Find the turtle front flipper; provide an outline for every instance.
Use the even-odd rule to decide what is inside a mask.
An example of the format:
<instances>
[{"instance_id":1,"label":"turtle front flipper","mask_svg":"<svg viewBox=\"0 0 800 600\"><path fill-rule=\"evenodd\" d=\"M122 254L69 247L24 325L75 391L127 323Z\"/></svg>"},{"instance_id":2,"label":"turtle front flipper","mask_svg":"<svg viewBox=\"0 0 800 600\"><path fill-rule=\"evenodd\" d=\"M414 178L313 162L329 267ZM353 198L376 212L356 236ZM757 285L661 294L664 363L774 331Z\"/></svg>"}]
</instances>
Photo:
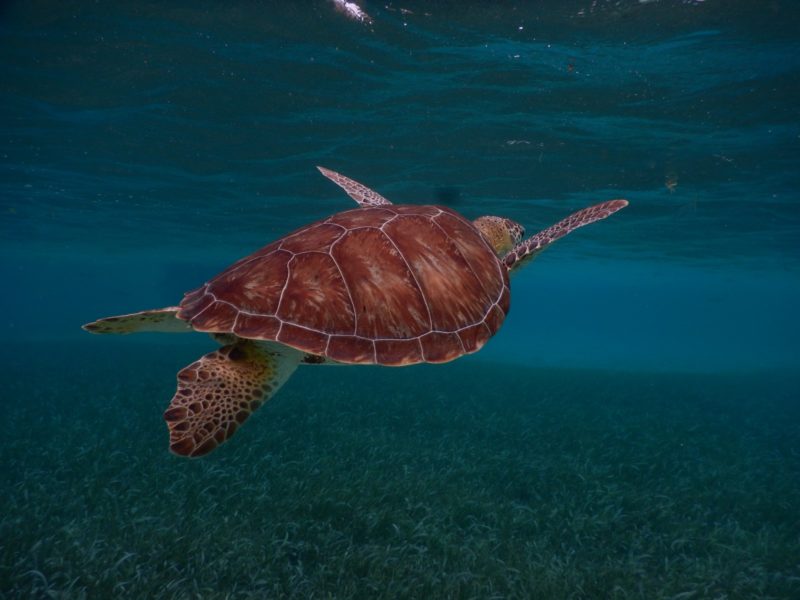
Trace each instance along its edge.
<instances>
[{"instance_id":1,"label":"turtle front flipper","mask_svg":"<svg viewBox=\"0 0 800 600\"><path fill-rule=\"evenodd\" d=\"M178 317L179 307L168 307L164 308L142 311L130 314L108 317L83 325L83 329L92 333L101 334L126 334L138 332L167 332L171 333L184 332L191 332L192 328L188 323Z\"/></svg>"},{"instance_id":2,"label":"turtle front flipper","mask_svg":"<svg viewBox=\"0 0 800 600\"><path fill-rule=\"evenodd\" d=\"M318 170L326 177L338 185L353 199L362 207L366 208L384 205L392 205L390 201L366 186L340 174L334 171L318 166Z\"/></svg>"},{"instance_id":3,"label":"turtle front flipper","mask_svg":"<svg viewBox=\"0 0 800 600\"><path fill-rule=\"evenodd\" d=\"M259 343L247 340L240 340L208 354L181 370L177 376L178 382L177 391L164 415L170 434L170 450L177 455L192 457L205 455L230 438L255 410L274 395L295 370L303 356L301 352L276 344Z\"/></svg>"},{"instance_id":4,"label":"turtle front flipper","mask_svg":"<svg viewBox=\"0 0 800 600\"><path fill-rule=\"evenodd\" d=\"M509 270L520 267L546 248L555 241L568 234L576 229L607 217L628 205L628 200L619 199L609 201L594 205L576 212L548 228L519 243L503 257L503 262Z\"/></svg>"}]
</instances>

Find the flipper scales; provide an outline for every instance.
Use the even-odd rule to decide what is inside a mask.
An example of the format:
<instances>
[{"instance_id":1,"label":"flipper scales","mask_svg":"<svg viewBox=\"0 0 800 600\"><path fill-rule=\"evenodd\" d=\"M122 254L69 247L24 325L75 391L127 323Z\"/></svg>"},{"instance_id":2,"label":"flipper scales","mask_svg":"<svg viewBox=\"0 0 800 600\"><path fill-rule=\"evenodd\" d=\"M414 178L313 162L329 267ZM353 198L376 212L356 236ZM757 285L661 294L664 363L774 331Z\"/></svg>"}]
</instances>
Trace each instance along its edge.
<instances>
[{"instance_id":1,"label":"flipper scales","mask_svg":"<svg viewBox=\"0 0 800 600\"><path fill-rule=\"evenodd\" d=\"M338 185L354 200L363 208L385 205L392 205L390 201L366 186L340 174L334 171L318 166L318 170L326 177Z\"/></svg>"},{"instance_id":2,"label":"flipper scales","mask_svg":"<svg viewBox=\"0 0 800 600\"><path fill-rule=\"evenodd\" d=\"M518 244L503 257L503 262L509 270L520 267L557 240L578 228L605 218L627 206L629 201L622 199L617 199L591 206L576 212L548 228L543 230Z\"/></svg>"},{"instance_id":3,"label":"flipper scales","mask_svg":"<svg viewBox=\"0 0 800 600\"><path fill-rule=\"evenodd\" d=\"M246 340L241 340L205 355L179 372L177 390L164 415L169 431L171 452L181 456L197 457L207 454L229 439L254 411L274 395L297 367L303 355L299 352L274 344L268 345Z\"/></svg>"}]
</instances>

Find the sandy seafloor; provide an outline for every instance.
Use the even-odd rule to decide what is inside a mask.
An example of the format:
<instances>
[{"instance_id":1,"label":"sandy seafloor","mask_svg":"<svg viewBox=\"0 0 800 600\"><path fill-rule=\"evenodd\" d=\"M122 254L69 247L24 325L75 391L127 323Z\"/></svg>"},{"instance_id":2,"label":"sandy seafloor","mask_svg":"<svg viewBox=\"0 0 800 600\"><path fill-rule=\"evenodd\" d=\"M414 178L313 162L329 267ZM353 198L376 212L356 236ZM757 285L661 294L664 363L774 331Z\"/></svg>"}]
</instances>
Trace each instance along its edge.
<instances>
[{"instance_id":1,"label":"sandy seafloor","mask_svg":"<svg viewBox=\"0 0 800 600\"><path fill-rule=\"evenodd\" d=\"M359 1L373 22L349 20L330 0L277 1L9 0L0 8L0 599L488 599L795 600L800 597L800 182L800 4L790 0ZM305 366L228 442L205 459L188 461L171 455L162 414L175 390L175 373L215 346L207 336L92 337L79 326L100 317L171 305L235 260L303 225L356 205L314 168L320 164L371 186L395 203L440 203L470 218L491 214L516 219L531 234L592 203L627 197L630 207L561 241L512 278L511 314L482 352L447 365L394 368Z\"/></svg>"}]
</instances>

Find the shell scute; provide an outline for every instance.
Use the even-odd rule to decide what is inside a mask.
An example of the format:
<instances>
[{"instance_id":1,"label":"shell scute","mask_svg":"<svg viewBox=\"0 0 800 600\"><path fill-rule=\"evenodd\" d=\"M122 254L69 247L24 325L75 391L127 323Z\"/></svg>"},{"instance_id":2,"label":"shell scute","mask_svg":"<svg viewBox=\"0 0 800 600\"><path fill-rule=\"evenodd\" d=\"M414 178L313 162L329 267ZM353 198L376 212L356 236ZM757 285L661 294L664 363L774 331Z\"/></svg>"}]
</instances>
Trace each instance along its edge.
<instances>
[{"instance_id":1,"label":"shell scute","mask_svg":"<svg viewBox=\"0 0 800 600\"><path fill-rule=\"evenodd\" d=\"M414 364L424 361L421 345L418 338L413 339L393 340L376 340L375 343L376 356L381 357L381 364L392 366L402 366L408 364Z\"/></svg>"},{"instance_id":2,"label":"shell scute","mask_svg":"<svg viewBox=\"0 0 800 600\"><path fill-rule=\"evenodd\" d=\"M308 328L335 334L352 334L355 330L355 317L349 293L337 265L328 253L313 252L296 255L289 263L289 274L277 308L276 316L285 323L301 324Z\"/></svg>"},{"instance_id":3,"label":"shell scute","mask_svg":"<svg viewBox=\"0 0 800 600\"><path fill-rule=\"evenodd\" d=\"M495 301L502 290L502 286L507 279L504 275L505 269L496 261L487 260L487 253L494 253L481 238L480 243L475 242L473 225L462 218L449 212L444 212L434 218L434 222L441 228L456 247L484 289L483 299L491 303Z\"/></svg>"},{"instance_id":4,"label":"shell scute","mask_svg":"<svg viewBox=\"0 0 800 600\"><path fill-rule=\"evenodd\" d=\"M327 349L326 356L333 360L345 363L373 363L377 362L374 342L368 339L352 336L331 336Z\"/></svg>"},{"instance_id":5,"label":"shell scute","mask_svg":"<svg viewBox=\"0 0 800 600\"><path fill-rule=\"evenodd\" d=\"M290 323L284 322L277 336L277 340L292 347L301 348L305 351L314 354L323 355L328 342L329 336L323 333L294 325Z\"/></svg>"},{"instance_id":6,"label":"shell scute","mask_svg":"<svg viewBox=\"0 0 800 600\"><path fill-rule=\"evenodd\" d=\"M343 235L346 231L345 227L331 223L319 223L289 236L285 237L280 245L281 249L295 254L314 251L319 252L327 252L331 245Z\"/></svg>"},{"instance_id":7,"label":"shell scute","mask_svg":"<svg viewBox=\"0 0 800 600\"><path fill-rule=\"evenodd\" d=\"M234 328L234 333L243 338L256 339L276 339L282 323L277 317L271 316L240 313Z\"/></svg>"},{"instance_id":8,"label":"shell scute","mask_svg":"<svg viewBox=\"0 0 800 600\"><path fill-rule=\"evenodd\" d=\"M493 333L497 331L505 318L506 314L499 306L495 305L490 310L486 317L485 322L487 326Z\"/></svg>"},{"instance_id":9,"label":"shell scute","mask_svg":"<svg viewBox=\"0 0 800 600\"><path fill-rule=\"evenodd\" d=\"M395 243L414 274L426 300L432 317L432 330L452 331L481 320L486 311L484 304L488 299L480 282L449 237L428 218L410 215L397 218L386 225L385 230Z\"/></svg>"},{"instance_id":10,"label":"shell scute","mask_svg":"<svg viewBox=\"0 0 800 600\"><path fill-rule=\"evenodd\" d=\"M482 322L459 331L458 333L464 348L467 353L471 353L476 351L481 348L492 335L487 325Z\"/></svg>"},{"instance_id":11,"label":"shell scute","mask_svg":"<svg viewBox=\"0 0 800 600\"><path fill-rule=\"evenodd\" d=\"M436 363L448 362L464 354L464 348L457 333L451 332L442 332L434 331L425 335L420 338L420 342L425 362Z\"/></svg>"},{"instance_id":12,"label":"shell scute","mask_svg":"<svg viewBox=\"0 0 800 600\"><path fill-rule=\"evenodd\" d=\"M203 331L223 333L233 332L232 331L239 312L236 307L226 302L214 301L207 309L202 311L191 321L193 328L199 331Z\"/></svg>"},{"instance_id":13,"label":"shell scute","mask_svg":"<svg viewBox=\"0 0 800 600\"><path fill-rule=\"evenodd\" d=\"M420 336L431 328L425 299L407 266L403 257L388 237L378 229L358 229L348 233L332 249L332 254L340 268L344 279L352 297L356 315L356 335L372 339L389 337L402 339Z\"/></svg>"},{"instance_id":14,"label":"shell scute","mask_svg":"<svg viewBox=\"0 0 800 600\"><path fill-rule=\"evenodd\" d=\"M442 213L443 209L437 206L431 205L393 205L392 208L398 215L409 215L429 217L434 217Z\"/></svg>"},{"instance_id":15,"label":"shell scute","mask_svg":"<svg viewBox=\"0 0 800 600\"><path fill-rule=\"evenodd\" d=\"M395 207L392 205L392 209L380 208L365 208L355 209L338 213L329 218L326 222L336 224L347 229L354 229L360 227L379 227L396 216Z\"/></svg>"},{"instance_id":16,"label":"shell scute","mask_svg":"<svg viewBox=\"0 0 800 600\"><path fill-rule=\"evenodd\" d=\"M201 332L233 332L244 338L277 341L312 354L345 363L404 365L422 362L445 362L479 349L498 330L509 308L508 273L479 232L465 219L446 207L393 205L346 211L300 229L235 263L201 288L187 294L181 304L179 316Z\"/></svg>"},{"instance_id":17,"label":"shell scute","mask_svg":"<svg viewBox=\"0 0 800 600\"><path fill-rule=\"evenodd\" d=\"M178 316L183 319L190 321L197 315L209 308L214 302L214 298L207 293L207 285L185 294L184 298L180 305Z\"/></svg>"},{"instance_id":18,"label":"shell scute","mask_svg":"<svg viewBox=\"0 0 800 600\"><path fill-rule=\"evenodd\" d=\"M294 255L288 251L276 250L264 255L256 256L234 268L228 270L213 280L209 285L208 291L216 297L232 304L243 311L267 314L274 314L278 307L278 301L288 274L288 264Z\"/></svg>"}]
</instances>

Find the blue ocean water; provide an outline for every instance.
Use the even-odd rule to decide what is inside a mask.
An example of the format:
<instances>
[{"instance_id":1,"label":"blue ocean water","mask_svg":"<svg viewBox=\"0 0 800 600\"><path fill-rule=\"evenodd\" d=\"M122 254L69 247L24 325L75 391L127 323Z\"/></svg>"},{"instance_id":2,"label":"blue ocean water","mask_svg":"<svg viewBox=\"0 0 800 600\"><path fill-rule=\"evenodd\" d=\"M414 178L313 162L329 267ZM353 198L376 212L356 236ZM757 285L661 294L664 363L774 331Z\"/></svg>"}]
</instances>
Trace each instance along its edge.
<instances>
[{"instance_id":1,"label":"blue ocean water","mask_svg":"<svg viewBox=\"0 0 800 600\"><path fill-rule=\"evenodd\" d=\"M0 10L0 295L4 392L0 597L480 597L800 598L800 523L790 507L800 505L800 424L797 414L800 324L800 6L790 1L569 0L562 2L359 2L371 21L353 19L333 0L290 2L4 2ZM559 242L513 277L511 315L485 349L452 365L403 369L305 367L236 438L202 463L169 456L161 415L175 389L174 372L215 346L204 336L91 337L79 325L100 317L169 305L240 257L302 225L354 205L315 170L327 166L374 188L395 203L441 203L471 218L490 213L513 218L534 233L586 205L626 197L630 207Z\"/></svg>"}]
</instances>

